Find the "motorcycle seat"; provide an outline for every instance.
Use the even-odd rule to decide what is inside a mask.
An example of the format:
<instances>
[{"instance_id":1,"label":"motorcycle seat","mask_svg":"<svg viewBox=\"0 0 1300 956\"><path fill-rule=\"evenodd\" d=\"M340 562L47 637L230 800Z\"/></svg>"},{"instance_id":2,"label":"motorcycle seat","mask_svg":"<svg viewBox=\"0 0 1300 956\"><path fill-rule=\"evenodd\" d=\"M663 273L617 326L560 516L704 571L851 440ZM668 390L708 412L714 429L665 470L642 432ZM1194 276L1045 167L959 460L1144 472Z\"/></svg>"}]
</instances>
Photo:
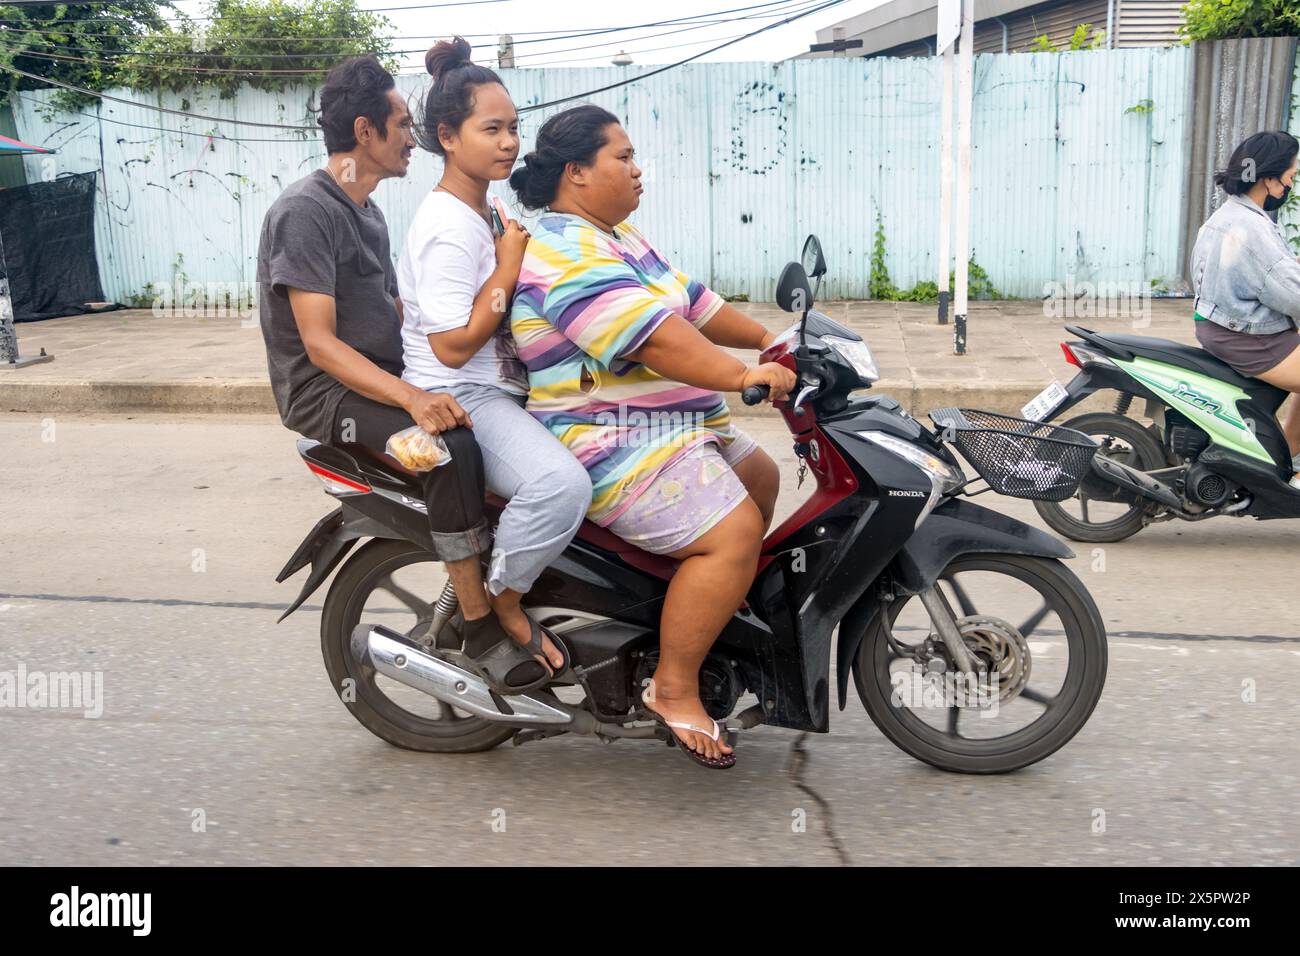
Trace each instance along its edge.
<instances>
[{"instance_id":1,"label":"motorcycle seat","mask_svg":"<svg viewBox=\"0 0 1300 956\"><path fill-rule=\"evenodd\" d=\"M664 580L669 580L680 564L678 560L646 552L585 518L576 534L577 538L604 551L614 553L627 563ZM423 492L418 473L406 468L391 456L377 452L363 445L333 442L333 446L352 455L362 470L408 487L418 497ZM495 523L506 504L506 500L489 492L485 497L485 507L490 519Z\"/></svg>"},{"instance_id":2,"label":"motorcycle seat","mask_svg":"<svg viewBox=\"0 0 1300 956\"><path fill-rule=\"evenodd\" d=\"M418 491L420 490L419 473L405 467L396 459L389 455L375 451L361 444L336 442L331 445L353 456L359 466L368 471L377 472L390 480L409 485Z\"/></svg>"},{"instance_id":3,"label":"motorcycle seat","mask_svg":"<svg viewBox=\"0 0 1300 956\"><path fill-rule=\"evenodd\" d=\"M1174 365L1202 374L1238 388L1255 398L1276 399L1272 406L1276 408L1286 396L1287 392L1256 378L1242 375L1225 362L1199 347L1166 339L1122 333L1099 333L1076 326L1067 326L1066 330L1102 348L1109 354L1125 360L1137 356Z\"/></svg>"},{"instance_id":4,"label":"motorcycle seat","mask_svg":"<svg viewBox=\"0 0 1300 956\"><path fill-rule=\"evenodd\" d=\"M591 521L584 518L575 536L579 540L604 551L617 554L624 562L665 580L669 580L680 564L678 560L644 551ZM507 502L499 496L488 493L485 499L486 507L493 520L497 519Z\"/></svg>"}]
</instances>

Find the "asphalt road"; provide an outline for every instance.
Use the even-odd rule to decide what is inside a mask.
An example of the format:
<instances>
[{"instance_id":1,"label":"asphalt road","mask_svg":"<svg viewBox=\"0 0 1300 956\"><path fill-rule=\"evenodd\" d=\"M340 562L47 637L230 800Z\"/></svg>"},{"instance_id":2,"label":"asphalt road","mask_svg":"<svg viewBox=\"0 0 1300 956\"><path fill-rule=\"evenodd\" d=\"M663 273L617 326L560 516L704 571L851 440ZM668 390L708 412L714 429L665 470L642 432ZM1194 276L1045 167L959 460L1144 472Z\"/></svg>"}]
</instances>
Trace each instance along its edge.
<instances>
[{"instance_id":1,"label":"asphalt road","mask_svg":"<svg viewBox=\"0 0 1300 956\"><path fill-rule=\"evenodd\" d=\"M1103 699L1085 729L1059 753L1017 774L971 778L934 771L894 748L871 723L853 693L825 736L762 728L745 734L732 772L705 773L661 745L560 738L468 756L430 756L393 749L357 725L332 692L319 657L320 596L280 626L273 622L299 585L272 581L287 556L330 503L296 456L291 436L270 418L0 416L0 673L89 671L103 674L102 717L88 720L75 710L0 707L0 864L438 864L479 863L838 864L1295 864L1300 861L1300 737L1297 733L1300 633L1295 618L1300 524L1227 519L1158 525L1097 554L1083 546L1071 565L1095 596L1110 634L1110 671ZM778 420L744 422L785 465L782 513L798 504L788 439ZM979 500L1038 525L1031 506L989 495Z\"/></svg>"}]
</instances>

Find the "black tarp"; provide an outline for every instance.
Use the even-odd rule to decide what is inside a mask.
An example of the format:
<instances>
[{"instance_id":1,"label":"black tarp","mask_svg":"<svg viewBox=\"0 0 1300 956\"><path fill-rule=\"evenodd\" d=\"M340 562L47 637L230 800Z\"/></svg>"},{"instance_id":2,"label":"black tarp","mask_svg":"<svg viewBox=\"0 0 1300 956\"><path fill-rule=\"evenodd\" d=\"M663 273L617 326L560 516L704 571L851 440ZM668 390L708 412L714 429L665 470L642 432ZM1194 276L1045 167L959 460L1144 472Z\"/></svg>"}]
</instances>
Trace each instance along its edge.
<instances>
[{"instance_id":1,"label":"black tarp","mask_svg":"<svg viewBox=\"0 0 1300 956\"><path fill-rule=\"evenodd\" d=\"M0 190L0 233L15 321L20 322L88 312L88 304L104 299L95 254L94 219L96 173L91 172Z\"/></svg>"}]
</instances>

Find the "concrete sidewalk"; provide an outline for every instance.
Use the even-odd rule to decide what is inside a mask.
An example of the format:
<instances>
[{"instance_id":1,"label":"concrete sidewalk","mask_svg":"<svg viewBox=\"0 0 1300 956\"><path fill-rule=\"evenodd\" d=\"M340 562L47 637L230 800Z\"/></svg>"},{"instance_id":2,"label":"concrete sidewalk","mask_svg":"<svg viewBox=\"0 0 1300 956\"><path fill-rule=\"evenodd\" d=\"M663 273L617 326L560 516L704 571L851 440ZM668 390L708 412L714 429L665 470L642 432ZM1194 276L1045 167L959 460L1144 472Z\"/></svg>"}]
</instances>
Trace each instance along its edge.
<instances>
[{"instance_id":1,"label":"concrete sidewalk","mask_svg":"<svg viewBox=\"0 0 1300 956\"><path fill-rule=\"evenodd\" d=\"M257 315L202 318L158 317L147 310L124 310L17 325L20 355L33 356L44 348L55 361L21 368L0 369L0 410L44 413L110 412L275 413ZM974 302L968 324L968 354L953 355L952 325L938 326L934 305L869 301L820 303L821 310L863 335L871 348L883 377L874 390L890 394L917 416L934 407L957 405L1017 414L1022 404L1056 378L1067 382L1075 369L1065 364L1060 347L1066 324L1173 339L1195 345L1190 299L1152 299L1148 317L1062 318L1045 315L1043 302L1033 300ZM776 331L792 320L772 304L736 304ZM750 409L734 398L729 402L737 415L765 414L762 407ZM1100 395L1090 403L1104 404Z\"/></svg>"}]
</instances>

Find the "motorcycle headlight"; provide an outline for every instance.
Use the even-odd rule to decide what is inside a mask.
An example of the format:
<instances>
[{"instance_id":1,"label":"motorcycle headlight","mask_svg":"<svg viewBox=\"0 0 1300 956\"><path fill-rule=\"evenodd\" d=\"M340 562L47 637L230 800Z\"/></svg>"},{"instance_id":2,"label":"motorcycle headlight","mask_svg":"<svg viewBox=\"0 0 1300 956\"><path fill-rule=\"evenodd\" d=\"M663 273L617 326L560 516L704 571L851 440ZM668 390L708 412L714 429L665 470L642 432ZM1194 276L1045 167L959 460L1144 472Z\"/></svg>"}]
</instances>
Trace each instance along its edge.
<instances>
[{"instance_id":1,"label":"motorcycle headlight","mask_svg":"<svg viewBox=\"0 0 1300 956\"><path fill-rule=\"evenodd\" d=\"M859 436L889 451L919 468L930 478L931 492L926 504L917 518L917 526L935 507L942 496L962 485L966 479L961 470L921 448L891 434L879 431L862 431Z\"/></svg>"},{"instance_id":2,"label":"motorcycle headlight","mask_svg":"<svg viewBox=\"0 0 1300 956\"><path fill-rule=\"evenodd\" d=\"M880 380L878 370L870 351L865 342L860 340L851 340L834 336L824 335L821 340L829 345L843 358L850 364L864 381L870 383Z\"/></svg>"}]
</instances>

